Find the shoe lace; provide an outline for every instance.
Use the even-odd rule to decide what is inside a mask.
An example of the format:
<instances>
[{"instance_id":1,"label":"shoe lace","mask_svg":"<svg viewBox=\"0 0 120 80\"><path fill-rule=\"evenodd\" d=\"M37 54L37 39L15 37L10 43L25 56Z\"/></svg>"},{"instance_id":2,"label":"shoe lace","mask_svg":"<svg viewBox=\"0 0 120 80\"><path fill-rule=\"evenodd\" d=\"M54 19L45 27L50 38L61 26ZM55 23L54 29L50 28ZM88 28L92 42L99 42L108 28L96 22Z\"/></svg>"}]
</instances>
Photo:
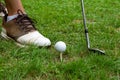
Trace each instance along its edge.
<instances>
[{"instance_id":1,"label":"shoe lace","mask_svg":"<svg viewBox=\"0 0 120 80\"><path fill-rule=\"evenodd\" d=\"M20 27L21 30L27 32L33 31L36 30L35 25L34 27L34 23L31 18L30 18L20 10L18 10L17 13L18 13L18 17L16 18L16 22Z\"/></svg>"}]
</instances>

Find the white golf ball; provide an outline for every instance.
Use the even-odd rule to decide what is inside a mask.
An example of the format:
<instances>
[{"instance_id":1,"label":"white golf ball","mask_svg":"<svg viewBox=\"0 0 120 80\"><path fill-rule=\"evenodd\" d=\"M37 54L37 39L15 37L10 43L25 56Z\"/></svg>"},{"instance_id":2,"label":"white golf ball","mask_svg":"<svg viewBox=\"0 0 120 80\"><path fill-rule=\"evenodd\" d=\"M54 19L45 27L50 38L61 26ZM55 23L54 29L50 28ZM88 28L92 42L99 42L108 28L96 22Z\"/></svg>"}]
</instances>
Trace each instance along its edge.
<instances>
[{"instance_id":1,"label":"white golf ball","mask_svg":"<svg viewBox=\"0 0 120 80\"><path fill-rule=\"evenodd\" d=\"M64 52L66 49L66 44L62 41L58 41L55 45L55 49L60 52Z\"/></svg>"}]
</instances>

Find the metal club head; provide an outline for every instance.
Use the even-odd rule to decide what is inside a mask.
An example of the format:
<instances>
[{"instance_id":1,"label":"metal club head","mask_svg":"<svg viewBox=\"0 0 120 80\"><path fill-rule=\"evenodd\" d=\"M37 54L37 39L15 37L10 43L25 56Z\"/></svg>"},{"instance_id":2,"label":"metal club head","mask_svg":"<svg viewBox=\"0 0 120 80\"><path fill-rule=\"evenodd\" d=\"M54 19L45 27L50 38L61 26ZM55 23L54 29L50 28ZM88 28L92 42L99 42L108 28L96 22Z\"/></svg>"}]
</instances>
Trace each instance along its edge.
<instances>
[{"instance_id":1,"label":"metal club head","mask_svg":"<svg viewBox=\"0 0 120 80\"><path fill-rule=\"evenodd\" d=\"M96 53L103 55L105 55L105 51L99 50L101 49L93 48L88 48L88 50L93 52Z\"/></svg>"}]
</instances>

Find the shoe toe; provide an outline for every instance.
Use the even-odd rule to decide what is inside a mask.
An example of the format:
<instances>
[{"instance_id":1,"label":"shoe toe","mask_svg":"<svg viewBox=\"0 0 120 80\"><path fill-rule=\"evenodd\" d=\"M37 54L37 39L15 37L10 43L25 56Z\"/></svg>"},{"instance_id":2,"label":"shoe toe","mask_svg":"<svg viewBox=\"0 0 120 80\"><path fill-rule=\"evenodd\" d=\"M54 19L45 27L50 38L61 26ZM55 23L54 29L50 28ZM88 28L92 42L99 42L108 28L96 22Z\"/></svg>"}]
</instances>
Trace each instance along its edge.
<instances>
[{"instance_id":1,"label":"shoe toe","mask_svg":"<svg viewBox=\"0 0 120 80\"><path fill-rule=\"evenodd\" d=\"M50 46L51 45L51 41L47 38L44 37L44 38L39 37L38 39L34 41L34 44L38 46Z\"/></svg>"},{"instance_id":2,"label":"shoe toe","mask_svg":"<svg viewBox=\"0 0 120 80\"><path fill-rule=\"evenodd\" d=\"M43 47L48 46L52 45L51 44L51 41L47 38L43 36L43 35L36 31L35 32L29 33L25 35L18 38L17 41L22 44L26 45L27 44L31 44Z\"/></svg>"}]
</instances>

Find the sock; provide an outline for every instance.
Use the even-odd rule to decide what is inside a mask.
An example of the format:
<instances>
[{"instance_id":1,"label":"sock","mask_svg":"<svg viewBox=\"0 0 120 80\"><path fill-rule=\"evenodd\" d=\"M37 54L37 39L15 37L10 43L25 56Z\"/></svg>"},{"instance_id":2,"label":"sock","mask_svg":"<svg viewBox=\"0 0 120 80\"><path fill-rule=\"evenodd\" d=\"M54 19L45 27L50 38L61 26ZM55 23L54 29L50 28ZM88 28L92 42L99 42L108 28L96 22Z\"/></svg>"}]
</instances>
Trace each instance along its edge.
<instances>
[{"instance_id":1,"label":"sock","mask_svg":"<svg viewBox=\"0 0 120 80\"><path fill-rule=\"evenodd\" d=\"M19 15L17 14L11 16L7 16L7 22L17 17Z\"/></svg>"}]
</instances>

